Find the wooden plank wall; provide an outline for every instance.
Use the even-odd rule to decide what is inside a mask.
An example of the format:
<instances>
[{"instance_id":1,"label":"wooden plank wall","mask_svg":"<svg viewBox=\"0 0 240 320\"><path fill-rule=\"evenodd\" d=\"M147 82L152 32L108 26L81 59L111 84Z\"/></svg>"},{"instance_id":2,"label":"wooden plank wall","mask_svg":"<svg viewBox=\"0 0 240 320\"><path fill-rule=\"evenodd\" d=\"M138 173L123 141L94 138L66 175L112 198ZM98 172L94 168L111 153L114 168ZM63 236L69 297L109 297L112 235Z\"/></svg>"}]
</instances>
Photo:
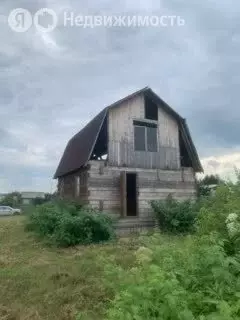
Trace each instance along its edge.
<instances>
[{"instance_id":1,"label":"wooden plank wall","mask_svg":"<svg viewBox=\"0 0 240 320\"><path fill-rule=\"evenodd\" d=\"M179 162L179 158L178 149L173 147L165 146L158 147L158 152L134 151L134 143L122 140L120 141L111 141L109 148L109 153L115 156L109 158L109 163L111 166L134 167L149 169L168 169L173 170L178 168Z\"/></svg>"},{"instance_id":2,"label":"wooden plank wall","mask_svg":"<svg viewBox=\"0 0 240 320\"><path fill-rule=\"evenodd\" d=\"M192 169L188 168L181 170L160 170L117 167L105 166L104 161L90 161L90 167L88 173L88 200L90 205L94 207L111 213L119 218L121 214L120 185L120 175L121 171L133 172L137 172L139 217L143 219L148 219L153 217L151 207L149 201L164 199L170 194L175 198L180 200L189 199L189 198L194 199L196 195L195 175Z\"/></svg>"},{"instance_id":3,"label":"wooden plank wall","mask_svg":"<svg viewBox=\"0 0 240 320\"><path fill-rule=\"evenodd\" d=\"M67 199L71 199L76 200L83 203L88 203L88 174L87 169L83 169L71 174L70 174L64 177L59 178L58 189L58 190L60 197ZM77 194L76 181L76 177L79 176L80 178L80 183L79 194Z\"/></svg>"},{"instance_id":4,"label":"wooden plank wall","mask_svg":"<svg viewBox=\"0 0 240 320\"><path fill-rule=\"evenodd\" d=\"M67 199L74 199L87 204L97 209L107 212L117 219L121 217L122 206L121 202L120 181L120 176L122 171L137 173L137 184L138 200L139 218L143 220L152 220L153 215L150 204L150 200L159 200L164 199L170 194L175 198L180 200L189 199L194 199L196 195L195 174L191 168L185 168L181 170L164 170L117 167L106 166L104 161L90 161L88 168L62 178L58 185L61 186L61 196ZM79 196L76 195L76 176L80 176L80 191Z\"/></svg>"},{"instance_id":5,"label":"wooden plank wall","mask_svg":"<svg viewBox=\"0 0 240 320\"><path fill-rule=\"evenodd\" d=\"M179 131L178 128L178 124L174 118L167 113L159 105L158 114L158 152L139 152L134 150L134 131L133 120L145 120L144 98L142 94L125 102L120 106L109 110L108 132L109 138L108 163L112 166L121 166L147 168L174 169L180 169Z\"/></svg>"}]
</instances>

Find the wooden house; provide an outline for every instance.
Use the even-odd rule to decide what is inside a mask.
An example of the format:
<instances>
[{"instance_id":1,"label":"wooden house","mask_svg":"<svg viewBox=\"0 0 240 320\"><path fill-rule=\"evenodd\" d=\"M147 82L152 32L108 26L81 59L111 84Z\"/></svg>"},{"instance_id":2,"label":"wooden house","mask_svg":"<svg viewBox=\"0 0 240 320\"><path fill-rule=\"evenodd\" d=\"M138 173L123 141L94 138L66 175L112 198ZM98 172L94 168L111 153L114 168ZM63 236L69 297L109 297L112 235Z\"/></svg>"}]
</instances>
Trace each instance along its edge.
<instances>
[{"instance_id":1,"label":"wooden house","mask_svg":"<svg viewBox=\"0 0 240 320\"><path fill-rule=\"evenodd\" d=\"M148 87L147 87L120 100L105 108L77 134L69 141L54 176L58 179L58 191L61 197L76 199L102 211L107 212L116 217L118 230L123 232L127 230L144 229L154 225L154 218L150 204L150 200L160 200L166 198L169 194L178 199L186 199L195 198L196 192L195 173L203 171L198 155L185 120Z\"/></svg>"}]
</instances>

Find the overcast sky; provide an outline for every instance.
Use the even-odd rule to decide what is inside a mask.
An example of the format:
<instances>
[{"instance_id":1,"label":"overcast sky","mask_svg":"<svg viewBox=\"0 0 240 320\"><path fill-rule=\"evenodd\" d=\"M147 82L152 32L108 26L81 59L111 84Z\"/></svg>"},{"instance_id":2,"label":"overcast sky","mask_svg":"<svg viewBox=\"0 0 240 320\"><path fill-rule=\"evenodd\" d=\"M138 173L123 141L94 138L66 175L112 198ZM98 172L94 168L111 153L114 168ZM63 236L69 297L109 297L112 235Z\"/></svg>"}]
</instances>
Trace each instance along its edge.
<instances>
[{"instance_id":1,"label":"overcast sky","mask_svg":"<svg viewBox=\"0 0 240 320\"><path fill-rule=\"evenodd\" d=\"M239 104L240 82L240 21L239 17L240 5L237 0L206 0L202 1L188 0L127 0L123 1L101 0L84 1L76 0L39 1L1 0L0 7L0 192L15 190L54 191L55 186L52 177L68 140L105 106L145 86L149 86L187 120L205 170L210 172L228 175L232 172L234 164L240 167L240 108ZM7 18L10 11L20 7L27 9L33 14L42 7L52 8L57 12L60 22L64 10L72 11L76 15L178 15L185 19L185 26L151 27L140 28L128 27L97 28L65 27L61 24L51 33L42 33L33 27L23 33L16 33L8 27Z\"/></svg>"}]
</instances>

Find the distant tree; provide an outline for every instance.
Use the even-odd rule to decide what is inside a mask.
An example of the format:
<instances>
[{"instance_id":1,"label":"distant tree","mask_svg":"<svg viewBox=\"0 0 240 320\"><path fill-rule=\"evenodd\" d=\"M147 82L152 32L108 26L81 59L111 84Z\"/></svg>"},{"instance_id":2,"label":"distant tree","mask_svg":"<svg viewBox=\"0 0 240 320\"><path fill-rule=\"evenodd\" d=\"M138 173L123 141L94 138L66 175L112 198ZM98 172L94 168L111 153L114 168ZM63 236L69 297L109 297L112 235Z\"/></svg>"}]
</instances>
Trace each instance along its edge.
<instances>
[{"instance_id":1,"label":"distant tree","mask_svg":"<svg viewBox=\"0 0 240 320\"><path fill-rule=\"evenodd\" d=\"M47 201L51 201L55 198L55 194L53 193L54 194L48 193L46 193L45 196L45 200Z\"/></svg>"},{"instance_id":2,"label":"distant tree","mask_svg":"<svg viewBox=\"0 0 240 320\"><path fill-rule=\"evenodd\" d=\"M32 202L34 206L35 205L40 205L53 200L56 196L55 193L51 194L50 193L46 193L44 196L44 198L38 197L34 198Z\"/></svg>"},{"instance_id":3,"label":"distant tree","mask_svg":"<svg viewBox=\"0 0 240 320\"><path fill-rule=\"evenodd\" d=\"M20 193L15 191L15 192L10 193L5 196L0 202L1 205L9 206L13 207L17 207L21 205L22 203L22 198Z\"/></svg>"},{"instance_id":4,"label":"distant tree","mask_svg":"<svg viewBox=\"0 0 240 320\"><path fill-rule=\"evenodd\" d=\"M211 191L211 187L210 186L214 185L219 186L217 185L225 184L225 182L219 175L215 174L216 175L212 174L211 175L207 175L203 178L198 180L197 183L197 188L198 196L206 196L210 195Z\"/></svg>"},{"instance_id":5,"label":"distant tree","mask_svg":"<svg viewBox=\"0 0 240 320\"><path fill-rule=\"evenodd\" d=\"M32 203L34 206L39 205L40 205L46 202L45 198L37 197L33 199L32 198Z\"/></svg>"},{"instance_id":6,"label":"distant tree","mask_svg":"<svg viewBox=\"0 0 240 320\"><path fill-rule=\"evenodd\" d=\"M221 179L219 175L215 174L216 175L212 174L211 175L207 175L202 179L200 180L203 185L212 185L216 184L217 185L225 183L225 182L222 178Z\"/></svg>"}]
</instances>

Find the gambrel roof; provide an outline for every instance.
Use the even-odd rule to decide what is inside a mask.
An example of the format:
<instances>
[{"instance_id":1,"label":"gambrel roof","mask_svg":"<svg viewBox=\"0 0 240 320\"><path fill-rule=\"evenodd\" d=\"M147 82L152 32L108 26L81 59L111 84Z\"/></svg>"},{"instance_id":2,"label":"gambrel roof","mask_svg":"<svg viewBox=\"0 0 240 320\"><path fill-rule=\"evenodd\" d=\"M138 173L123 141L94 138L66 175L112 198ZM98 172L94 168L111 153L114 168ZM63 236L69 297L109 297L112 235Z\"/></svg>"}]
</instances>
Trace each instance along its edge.
<instances>
[{"instance_id":1,"label":"gambrel roof","mask_svg":"<svg viewBox=\"0 0 240 320\"><path fill-rule=\"evenodd\" d=\"M195 172L202 172L203 170L200 160L193 142L191 136L186 120L183 118L175 111L155 93L148 86L118 101L105 108L79 132L71 138L67 145L58 167L54 176L55 179L73 172L79 169L87 164L92 154L103 125L104 121L107 117L109 109L119 107L124 102L138 95L143 94L144 96L149 98L159 105L169 114L175 118L179 125L179 130L190 159L191 159L192 165Z\"/></svg>"}]
</instances>

